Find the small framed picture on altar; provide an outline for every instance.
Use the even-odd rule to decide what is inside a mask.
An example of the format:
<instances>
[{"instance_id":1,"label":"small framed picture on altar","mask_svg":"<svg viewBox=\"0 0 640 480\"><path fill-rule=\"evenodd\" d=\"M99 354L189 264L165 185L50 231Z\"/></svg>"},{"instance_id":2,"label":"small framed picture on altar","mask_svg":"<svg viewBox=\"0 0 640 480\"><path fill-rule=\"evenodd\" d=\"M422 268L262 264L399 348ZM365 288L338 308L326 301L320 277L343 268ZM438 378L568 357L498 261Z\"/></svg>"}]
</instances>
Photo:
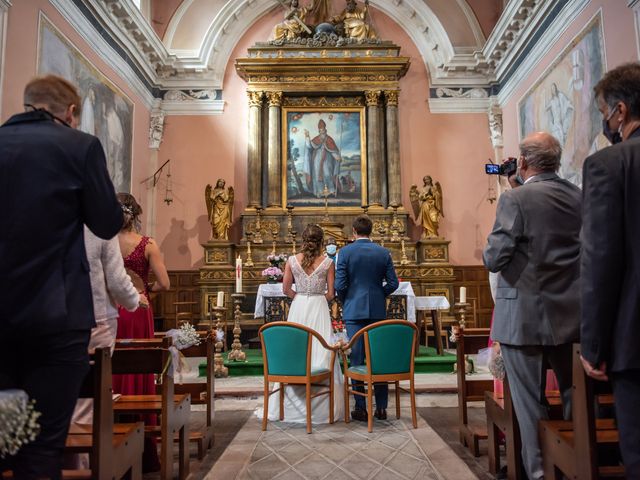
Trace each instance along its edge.
<instances>
[{"instance_id":1,"label":"small framed picture on altar","mask_svg":"<svg viewBox=\"0 0 640 480\"><path fill-rule=\"evenodd\" d=\"M359 207L366 203L367 184L365 118L365 107L333 108L311 108L297 107L283 109L282 144L283 160L283 202L296 207L324 208L326 199L329 207Z\"/></svg>"}]
</instances>

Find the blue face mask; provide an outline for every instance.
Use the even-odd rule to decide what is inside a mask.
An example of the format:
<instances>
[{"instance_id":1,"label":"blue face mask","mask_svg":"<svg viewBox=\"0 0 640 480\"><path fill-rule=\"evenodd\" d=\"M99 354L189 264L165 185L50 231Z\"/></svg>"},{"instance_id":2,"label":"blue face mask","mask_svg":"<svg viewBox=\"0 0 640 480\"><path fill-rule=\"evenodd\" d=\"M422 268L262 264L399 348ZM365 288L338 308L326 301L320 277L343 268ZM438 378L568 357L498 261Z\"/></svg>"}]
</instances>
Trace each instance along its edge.
<instances>
[{"instance_id":1,"label":"blue face mask","mask_svg":"<svg viewBox=\"0 0 640 480\"><path fill-rule=\"evenodd\" d=\"M331 255L332 256L336 254L337 250L337 246L332 244L328 245L327 244L326 250L327 254Z\"/></svg>"}]
</instances>

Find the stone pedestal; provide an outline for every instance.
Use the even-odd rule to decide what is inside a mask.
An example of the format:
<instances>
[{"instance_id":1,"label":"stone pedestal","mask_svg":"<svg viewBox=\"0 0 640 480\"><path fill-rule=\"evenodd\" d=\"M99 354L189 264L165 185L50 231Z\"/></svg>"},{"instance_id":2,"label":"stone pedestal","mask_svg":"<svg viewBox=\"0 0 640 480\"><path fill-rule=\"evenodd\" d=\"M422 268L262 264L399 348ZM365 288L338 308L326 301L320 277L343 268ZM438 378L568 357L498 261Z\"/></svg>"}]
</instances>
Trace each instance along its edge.
<instances>
[{"instance_id":1,"label":"stone pedestal","mask_svg":"<svg viewBox=\"0 0 640 480\"><path fill-rule=\"evenodd\" d=\"M235 265L235 260L234 253L235 245L230 242L222 240L210 240L210 241L202 245L204 249L204 264L210 266L220 266Z\"/></svg>"}]
</instances>

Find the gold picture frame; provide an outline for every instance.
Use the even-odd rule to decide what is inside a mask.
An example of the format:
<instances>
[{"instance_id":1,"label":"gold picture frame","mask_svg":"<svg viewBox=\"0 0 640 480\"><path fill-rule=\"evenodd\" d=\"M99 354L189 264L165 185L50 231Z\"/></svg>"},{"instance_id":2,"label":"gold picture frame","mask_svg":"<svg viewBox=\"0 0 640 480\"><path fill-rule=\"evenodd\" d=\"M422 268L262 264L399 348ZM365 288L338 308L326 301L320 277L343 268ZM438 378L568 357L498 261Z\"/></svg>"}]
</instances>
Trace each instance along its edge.
<instances>
[{"instance_id":1,"label":"gold picture frame","mask_svg":"<svg viewBox=\"0 0 640 480\"><path fill-rule=\"evenodd\" d=\"M326 194L328 206L333 209L358 208L367 203L367 168L365 106L341 107L283 107L282 136L282 190L283 204L305 209L317 209L324 208Z\"/></svg>"}]
</instances>

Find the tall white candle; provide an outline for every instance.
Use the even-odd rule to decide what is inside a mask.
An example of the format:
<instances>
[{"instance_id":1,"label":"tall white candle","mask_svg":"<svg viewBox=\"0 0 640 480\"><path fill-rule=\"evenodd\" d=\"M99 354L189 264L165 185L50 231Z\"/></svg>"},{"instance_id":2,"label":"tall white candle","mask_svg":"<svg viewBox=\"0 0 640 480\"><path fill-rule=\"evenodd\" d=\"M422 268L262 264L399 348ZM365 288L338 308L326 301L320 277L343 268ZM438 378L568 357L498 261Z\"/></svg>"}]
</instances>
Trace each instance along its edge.
<instances>
[{"instance_id":1,"label":"tall white candle","mask_svg":"<svg viewBox=\"0 0 640 480\"><path fill-rule=\"evenodd\" d=\"M219 291L217 294L217 307L223 307L224 305L224 293L223 291Z\"/></svg>"},{"instance_id":2,"label":"tall white candle","mask_svg":"<svg viewBox=\"0 0 640 480\"><path fill-rule=\"evenodd\" d=\"M242 293L242 260L240 256L238 256L236 260L236 293Z\"/></svg>"},{"instance_id":3,"label":"tall white candle","mask_svg":"<svg viewBox=\"0 0 640 480\"><path fill-rule=\"evenodd\" d=\"M460 293L459 297L460 299L460 303L466 303L466 287L462 286L461 288L460 286Z\"/></svg>"}]
</instances>

